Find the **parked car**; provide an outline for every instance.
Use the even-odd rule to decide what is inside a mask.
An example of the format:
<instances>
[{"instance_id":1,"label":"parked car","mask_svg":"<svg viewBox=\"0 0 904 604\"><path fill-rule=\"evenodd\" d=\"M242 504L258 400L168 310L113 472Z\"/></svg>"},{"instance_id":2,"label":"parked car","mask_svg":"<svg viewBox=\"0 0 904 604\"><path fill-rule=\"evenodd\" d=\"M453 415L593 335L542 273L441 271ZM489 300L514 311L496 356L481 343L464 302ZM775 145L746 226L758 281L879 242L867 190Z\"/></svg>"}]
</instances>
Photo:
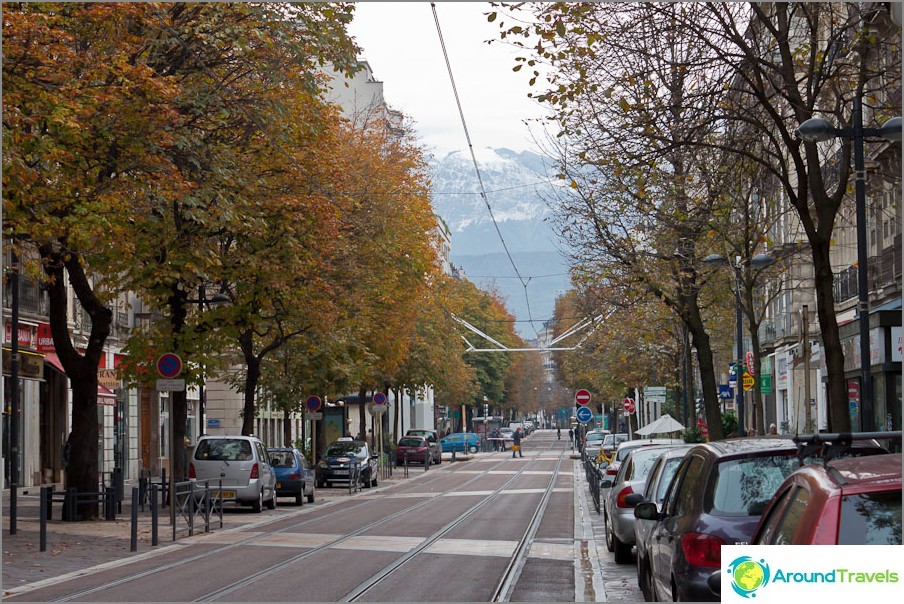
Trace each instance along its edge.
<instances>
[{"instance_id":1,"label":"parked car","mask_svg":"<svg viewBox=\"0 0 904 604\"><path fill-rule=\"evenodd\" d=\"M642 501L654 502L659 510L670 482L681 461L693 445L685 444L667 448L658 457L649 472L642 492L629 495L625 498L632 508ZM635 543L635 553L638 582L646 602L654 600L650 586L650 563L648 557L650 535L655 522L634 517Z\"/></svg>"},{"instance_id":2,"label":"parked car","mask_svg":"<svg viewBox=\"0 0 904 604\"><path fill-rule=\"evenodd\" d=\"M624 564L631 562L631 550L635 542L635 526L634 507L639 498L628 499L629 495L639 494L643 491L648 474L660 456L672 447L681 447L689 450L691 445L683 444L636 447L631 449L621 464L614 480L605 479L600 486L608 489L602 505L604 526L607 549L614 553L615 563Z\"/></svg>"},{"instance_id":3,"label":"parked car","mask_svg":"<svg viewBox=\"0 0 904 604\"><path fill-rule=\"evenodd\" d=\"M348 483L353 480L351 471L356 463L359 469L359 478L364 487L377 486L378 474L378 468L377 455L372 455L367 442L354 440L350 437L342 437L328 446L316 468L317 486L321 488L336 482Z\"/></svg>"},{"instance_id":4,"label":"parked car","mask_svg":"<svg viewBox=\"0 0 904 604\"><path fill-rule=\"evenodd\" d=\"M629 440L629 435L626 433L608 433L604 438L600 448L607 464L612 458L615 450L619 444ZM600 456L598 450L596 458L598 462L603 461Z\"/></svg>"},{"instance_id":5,"label":"parked car","mask_svg":"<svg viewBox=\"0 0 904 604\"><path fill-rule=\"evenodd\" d=\"M189 468L189 477L198 481L209 480L210 487L217 488L222 485L221 493L223 501L252 507L255 512L260 512L265 503L270 510L276 507L276 475L270 463L269 454L261 441L253 436L219 436L208 435L200 437L193 453Z\"/></svg>"},{"instance_id":6,"label":"parked car","mask_svg":"<svg viewBox=\"0 0 904 604\"><path fill-rule=\"evenodd\" d=\"M653 439L633 440L627 440L623 441L616 446L612 454L604 461L600 464L600 468L604 475L613 479L617 474L621 464L631 451L638 448L651 446L666 445L678 445L686 443L683 439L660 438Z\"/></svg>"},{"instance_id":7,"label":"parked car","mask_svg":"<svg viewBox=\"0 0 904 604\"><path fill-rule=\"evenodd\" d=\"M655 502L641 502L635 506L635 517L647 521L656 521L650 535L647 557L650 562L651 592L657 601L718 601L720 597L711 590L707 581L710 575L721 566L720 549L723 545L747 544L751 538L764 508L786 477L799 467L798 451L793 441L787 438L748 437L698 444L690 449L678 467L660 509Z\"/></svg>"},{"instance_id":8,"label":"parked car","mask_svg":"<svg viewBox=\"0 0 904 604\"><path fill-rule=\"evenodd\" d=\"M315 472L305 457L297 448L270 448L268 451L276 477L276 497L294 497L297 505L303 505L304 499L311 503L315 502Z\"/></svg>"},{"instance_id":9,"label":"parked car","mask_svg":"<svg viewBox=\"0 0 904 604\"><path fill-rule=\"evenodd\" d=\"M595 460L605 438L609 434L608 430L595 429L586 433L583 443L581 455L583 460Z\"/></svg>"},{"instance_id":10,"label":"parked car","mask_svg":"<svg viewBox=\"0 0 904 604\"><path fill-rule=\"evenodd\" d=\"M434 429L409 429L405 435L408 436L422 436L426 438L429 449L430 448L432 456L432 463L437 464L441 464L442 460L442 449L440 443L440 439L439 432Z\"/></svg>"},{"instance_id":11,"label":"parked car","mask_svg":"<svg viewBox=\"0 0 904 604\"><path fill-rule=\"evenodd\" d=\"M446 436L441 439L442 452L460 452L477 453L479 449L479 436L475 433L466 432L464 433L453 433Z\"/></svg>"},{"instance_id":12,"label":"parked car","mask_svg":"<svg viewBox=\"0 0 904 604\"><path fill-rule=\"evenodd\" d=\"M752 540L757 545L796 545L803 544L826 545L902 545L902 459L900 454L885 454L834 460L807 465L792 473L779 488L763 515Z\"/></svg>"},{"instance_id":13,"label":"parked car","mask_svg":"<svg viewBox=\"0 0 904 604\"><path fill-rule=\"evenodd\" d=\"M395 462L397 466L401 466L406 463L417 463L426 465L430 465L432 461L433 455L425 436L404 436L399 441L396 448L395 457Z\"/></svg>"}]
</instances>

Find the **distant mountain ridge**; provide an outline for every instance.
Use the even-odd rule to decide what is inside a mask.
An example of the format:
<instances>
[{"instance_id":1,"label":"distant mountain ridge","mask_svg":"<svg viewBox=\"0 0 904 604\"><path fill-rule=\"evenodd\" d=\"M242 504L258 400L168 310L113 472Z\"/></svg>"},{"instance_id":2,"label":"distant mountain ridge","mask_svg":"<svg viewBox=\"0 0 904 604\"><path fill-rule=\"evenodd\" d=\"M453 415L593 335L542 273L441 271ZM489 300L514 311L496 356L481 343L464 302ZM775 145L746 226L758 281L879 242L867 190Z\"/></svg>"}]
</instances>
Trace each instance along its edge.
<instances>
[{"instance_id":1,"label":"distant mountain ridge","mask_svg":"<svg viewBox=\"0 0 904 604\"><path fill-rule=\"evenodd\" d=\"M546 199L553 199L558 182L550 159L531 152L484 148L474 152L480 175L479 181L470 152L454 152L431 162L433 203L435 211L444 219L452 234L452 262L463 269L468 278L482 288L498 290L505 299L508 308L518 321L517 331L524 339L534 339L544 320L552 319L556 295L570 288L567 262L560 250L565 246L555 232ZM506 246L527 286L527 295L505 251ZM481 195L481 181L492 213ZM506 243L503 247L496 225ZM525 323L530 318L535 324Z\"/></svg>"}]
</instances>

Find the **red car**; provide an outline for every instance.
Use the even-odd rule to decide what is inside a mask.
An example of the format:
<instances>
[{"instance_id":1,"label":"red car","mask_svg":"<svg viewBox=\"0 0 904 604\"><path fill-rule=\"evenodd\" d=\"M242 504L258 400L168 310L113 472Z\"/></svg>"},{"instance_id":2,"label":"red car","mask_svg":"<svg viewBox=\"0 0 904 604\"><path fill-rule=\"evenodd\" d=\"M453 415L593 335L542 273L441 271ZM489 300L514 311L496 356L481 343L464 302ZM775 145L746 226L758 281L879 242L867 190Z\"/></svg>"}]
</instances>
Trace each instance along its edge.
<instances>
[{"instance_id":1,"label":"red car","mask_svg":"<svg viewBox=\"0 0 904 604\"><path fill-rule=\"evenodd\" d=\"M405 464L406 458L409 464L423 464L430 465L432 461L432 454L425 436L405 436L400 439L396 448L396 465L401 466Z\"/></svg>"},{"instance_id":2,"label":"red car","mask_svg":"<svg viewBox=\"0 0 904 604\"><path fill-rule=\"evenodd\" d=\"M883 454L835 460L822 464L812 464L802 467L790 475L779 488L762 517L751 543L762 545L803 544L830 545L902 545L902 454Z\"/></svg>"}]
</instances>

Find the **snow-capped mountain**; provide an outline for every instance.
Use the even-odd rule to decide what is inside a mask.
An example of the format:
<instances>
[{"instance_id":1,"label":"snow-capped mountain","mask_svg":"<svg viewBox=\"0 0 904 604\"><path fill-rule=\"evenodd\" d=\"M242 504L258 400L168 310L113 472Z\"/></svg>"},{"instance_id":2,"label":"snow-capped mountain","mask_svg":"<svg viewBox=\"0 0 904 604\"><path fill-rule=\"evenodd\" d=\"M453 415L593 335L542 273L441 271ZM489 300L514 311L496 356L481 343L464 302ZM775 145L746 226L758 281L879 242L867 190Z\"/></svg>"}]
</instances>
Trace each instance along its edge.
<instances>
[{"instance_id":1,"label":"snow-capped mountain","mask_svg":"<svg viewBox=\"0 0 904 604\"><path fill-rule=\"evenodd\" d=\"M555 234L549 206L558 183L550 160L532 152L516 152L506 149L475 149L476 169L470 152L454 152L432 163L432 189L434 209L446 222L452 234L452 263L462 268L469 279L481 287L498 290L506 300L508 309L518 319L517 332L526 339L535 339L544 322L552 317L556 295L569 288L568 269L564 255L560 251L564 245ZM505 252L506 247L511 254L515 267Z\"/></svg>"}]
</instances>

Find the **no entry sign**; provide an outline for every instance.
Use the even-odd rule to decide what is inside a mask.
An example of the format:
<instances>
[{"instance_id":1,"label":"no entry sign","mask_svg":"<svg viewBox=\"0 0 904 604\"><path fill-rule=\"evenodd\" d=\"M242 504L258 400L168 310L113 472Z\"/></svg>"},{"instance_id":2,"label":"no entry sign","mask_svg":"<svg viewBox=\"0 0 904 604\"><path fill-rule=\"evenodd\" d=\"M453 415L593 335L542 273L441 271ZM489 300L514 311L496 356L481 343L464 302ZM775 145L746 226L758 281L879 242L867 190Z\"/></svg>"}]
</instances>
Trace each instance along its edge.
<instances>
[{"instance_id":1,"label":"no entry sign","mask_svg":"<svg viewBox=\"0 0 904 604\"><path fill-rule=\"evenodd\" d=\"M589 404L591 396L590 392L585 389L579 389L575 394L575 402L579 405L585 405Z\"/></svg>"},{"instance_id":2,"label":"no entry sign","mask_svg":"<svg viewBox=\"0 0 904 604\"><path fill-rule=\"evenodd\" d=\"M633 414L635 410L635 403L634 399L630 398L625 398L623 405L624 411L629 414Z\"/></svg>"}]
</instances>

